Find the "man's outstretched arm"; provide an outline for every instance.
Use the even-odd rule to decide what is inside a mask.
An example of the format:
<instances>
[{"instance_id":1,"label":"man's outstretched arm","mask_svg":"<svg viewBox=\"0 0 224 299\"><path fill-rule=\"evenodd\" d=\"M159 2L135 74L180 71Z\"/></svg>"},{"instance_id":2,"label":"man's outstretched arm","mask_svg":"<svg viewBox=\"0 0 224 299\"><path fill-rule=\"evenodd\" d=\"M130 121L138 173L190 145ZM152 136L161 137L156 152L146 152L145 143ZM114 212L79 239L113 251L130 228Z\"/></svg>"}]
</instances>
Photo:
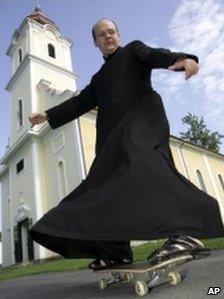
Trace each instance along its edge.
<instances>
[{"instance_id":1,"label":"man's outstretched arm","mask_svg":"<svg viewBox=\"0 0 224 299\"><path fill-rule=\"evenodd\" d=\"M132 44L133 52L136 58L142 63L146 65L151 69L160 68L165 68L170 70L179 71L186 71L186 79L190 78L193 75L197 73L199 68L198 65L198 57L194 55L186 53L180 52L173 52L167 49L161 48L153 48L146 45L140 41L134 41Z\"/></svg>"},{"instance_id":2,"label":"man's outstretched arm","mask_svg":"<svg viewBox=\"0 0 224 299\"><path fill-rule=\"evenodd\" d=\"M75 96L60 104L43 112L39 112L30 114L29 119L32 125L39 124L47 120L52 128L54 129L63 125L75 119L94 108L97 106L97 102L92 82L82 90L80 94Z\"/></svg>"}]
</instances>

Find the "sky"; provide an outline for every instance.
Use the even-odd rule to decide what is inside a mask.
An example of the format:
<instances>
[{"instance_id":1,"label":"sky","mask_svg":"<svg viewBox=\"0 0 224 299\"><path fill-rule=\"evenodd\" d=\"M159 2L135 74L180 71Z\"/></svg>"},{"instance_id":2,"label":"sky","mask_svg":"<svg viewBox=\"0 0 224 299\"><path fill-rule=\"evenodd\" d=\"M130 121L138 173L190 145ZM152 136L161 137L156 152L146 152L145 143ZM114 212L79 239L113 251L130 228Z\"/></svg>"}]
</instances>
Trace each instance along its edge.
<instances>
[{"instance_id":1,"label":"sky","mask_svg":"<svg viewBox=\"0 0 224 299\"><path fill-rule=\"evenodd\" d=\"M199 56L200 69L198 74L186 81L183 72L175 72L163 69L154 70L152 74L152 84L162 97L163 101L170 124L170 133L175 136L180 137L180 132L186 132L188 127L182 124L181 120L189 111L199 117L203 116L208 128L212 131L218 131L220 135L224 133L224 123L223 119L224 111L224 70L223 66L224 56L224 0L218 0L80 0L0 0L0 158L4 155L9 134L9 107L10 95L5 88L10 79L10 58L5 54L10 42L13 33L20 25L25 17L31 14L38 1L43 13L56 23L62 35L73 40L72 56L74 72L78 75L77 84L78 90L84 88L103 63L102 55L93 44L91 33L91 29L96 20L105 17L113 19L118 25L121 38L121 45L125 45L133 40L140 40L152 47L160 47L169 49L173 51L190 53ZM224 153L224 144L222 144L220 153ZM1 229L1 217L0 219L0 231Z\"/></svg>"}]
</instances>

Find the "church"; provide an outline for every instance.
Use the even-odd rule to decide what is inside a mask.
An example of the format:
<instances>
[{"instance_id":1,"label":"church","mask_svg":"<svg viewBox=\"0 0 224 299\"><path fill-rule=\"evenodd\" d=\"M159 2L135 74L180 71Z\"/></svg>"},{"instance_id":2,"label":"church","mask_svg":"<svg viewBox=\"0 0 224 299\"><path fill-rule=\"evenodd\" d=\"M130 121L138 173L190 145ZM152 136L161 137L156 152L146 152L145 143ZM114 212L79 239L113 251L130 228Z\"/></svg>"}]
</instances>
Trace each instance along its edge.
<instances>
[{"instance_id":1,"label":"church","mask_svg":"<svg viewBox=\"0 0 224 299\"><path fill-rule=\"evenodd\" d=\"M6 53L11 60L11 74L6 89L10 95L9 107L10 114L9 118L10 130L9 142L3 156L0 161L0 180L2 188L2 266L6 267L14 264L25 263L35 260L41 260L57 255L36 243L30 238L28 232L30 227L48 211L55 206L85 178L94 156L95 128L96 110L90 111L78 119L67 124L53 131L47 122L31 127L28 117L31 112L44 111L72 97L77 91L76 84L77 76L74 72L71 54L72 41L61 34L57 25L44 14L38 6L34 11L22 21L21 25L13 33L10 44ZM176 166L179 171L201 189L216 198L219 204L224 223L224 155L209 151L170 135L170 145Z\"/></svg>"}]
</instances>

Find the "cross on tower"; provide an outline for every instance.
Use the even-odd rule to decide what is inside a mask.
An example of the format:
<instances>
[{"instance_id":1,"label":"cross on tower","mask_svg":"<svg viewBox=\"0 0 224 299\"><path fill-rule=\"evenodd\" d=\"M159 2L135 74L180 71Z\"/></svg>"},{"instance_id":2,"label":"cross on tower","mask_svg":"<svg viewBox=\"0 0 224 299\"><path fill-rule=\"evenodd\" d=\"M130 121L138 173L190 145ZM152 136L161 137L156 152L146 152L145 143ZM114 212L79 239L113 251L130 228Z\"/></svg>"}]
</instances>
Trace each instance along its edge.
<instances>
[{"instance_id":1,"label":"cross on tower","mask_svg":"<svg viewBox=\"0 0 224 299\"><path fill-rule=\"evenodd\" d=\"M39 0L35 0L36 4L36 7L40 8L40 5Z\"/></svg>"}]
</instances>

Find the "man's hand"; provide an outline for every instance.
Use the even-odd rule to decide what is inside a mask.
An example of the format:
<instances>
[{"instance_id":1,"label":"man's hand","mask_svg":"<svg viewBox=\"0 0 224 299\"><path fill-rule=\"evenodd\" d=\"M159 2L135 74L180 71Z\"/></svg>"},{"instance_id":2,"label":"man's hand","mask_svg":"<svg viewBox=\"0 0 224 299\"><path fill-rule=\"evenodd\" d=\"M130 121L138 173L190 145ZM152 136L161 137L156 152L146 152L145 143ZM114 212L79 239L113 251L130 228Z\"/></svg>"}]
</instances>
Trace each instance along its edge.
<instances>
[{"instance_id":1,"label":"man's hand","mask_svg":"<svg viewBox=\"0 0 224 299\"><path fill-rule=\"evenodd\" d=\"M193 59L187 58L188 59L183 59L175 62L175 63L167 69L172 70L179 70L184 69L185 71L185 78L186 80L190 78L192 76L198 73L199 69L198 63L196 63Z\"/></svg>"},{"instance_id":2,"label":"man's hand","mask_svg":"<svg viewBox=\"0 0 224 299\"><path fill-rule=\"evenodd\" d=\"M35 125L42 123L47 120L47 114L44 112L39 112L35 113L31 113L29 116L29 120L31 123L33 128L34 124Z\"/></svg>"}]
</instances>

